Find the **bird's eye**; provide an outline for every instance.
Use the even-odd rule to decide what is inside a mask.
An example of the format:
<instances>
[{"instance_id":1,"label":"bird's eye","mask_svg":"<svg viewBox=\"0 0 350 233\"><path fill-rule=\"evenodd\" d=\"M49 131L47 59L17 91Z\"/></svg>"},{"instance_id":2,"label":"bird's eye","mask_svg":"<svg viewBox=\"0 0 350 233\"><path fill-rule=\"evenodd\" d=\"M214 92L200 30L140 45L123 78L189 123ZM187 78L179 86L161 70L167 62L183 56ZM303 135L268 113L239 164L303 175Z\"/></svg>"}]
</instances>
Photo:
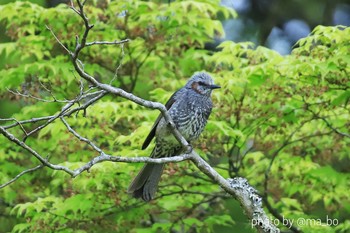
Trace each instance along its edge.
<instances>
[{"instance_id":1,"label":"bird's eye","mask_svg":"<svg viewBox=\"0 0 350 233\"><path fill-rule=\"evenodd\" d=\"M198 84L203 86L207 86L207 84L201 81L199 81Z\"/></svg>"}]
</instances>

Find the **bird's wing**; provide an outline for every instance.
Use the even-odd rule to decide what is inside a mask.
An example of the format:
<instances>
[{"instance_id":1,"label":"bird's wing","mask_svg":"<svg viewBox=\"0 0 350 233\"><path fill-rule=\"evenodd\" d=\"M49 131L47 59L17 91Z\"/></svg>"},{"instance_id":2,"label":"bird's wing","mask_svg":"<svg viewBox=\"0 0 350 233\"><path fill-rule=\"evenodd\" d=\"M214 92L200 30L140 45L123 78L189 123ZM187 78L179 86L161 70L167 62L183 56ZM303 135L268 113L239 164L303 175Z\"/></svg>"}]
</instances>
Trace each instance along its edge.
<instances>
[{"instance_id":1,"label":"bird's wing","mask_svg":"<svg viewBox=\"0 0 350 233\"><path fill-rule=\"evenodd\" d=\"M160 113L154 124L150 132L146 138L142 146L142 150L146 149L154 137L155 135L157 126L159 122L162 117L162 113L161 115ZM182 89L181 89L177 91L170 97L170 98L165 105L165 106L168 111L175 102L175 100L179 97L175 97L180 94Z\"/></svg>"}]
</instances>

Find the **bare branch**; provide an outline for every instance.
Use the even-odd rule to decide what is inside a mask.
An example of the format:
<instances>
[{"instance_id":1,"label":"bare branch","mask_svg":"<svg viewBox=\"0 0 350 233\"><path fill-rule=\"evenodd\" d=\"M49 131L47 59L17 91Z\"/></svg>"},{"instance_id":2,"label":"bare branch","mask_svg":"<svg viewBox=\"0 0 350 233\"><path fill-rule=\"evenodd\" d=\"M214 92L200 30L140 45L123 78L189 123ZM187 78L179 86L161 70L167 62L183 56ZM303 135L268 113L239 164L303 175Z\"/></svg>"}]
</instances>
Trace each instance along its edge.
<instances>
[{"instance_id":1,"label":"bare branch","mask_svg":"<svg viewBox=\"0 0 350 233\"><path fill-rule=\"evenodd\" d=\"M0 133L2 134L11 141L13 142L27 151L31 154L35 156L42 164L52 169L57 170L61 170L65 171L70 174L72 174L72 171L67 168L63 166L51 164L48 160L48 159L43 158L39 153L34 150L22 141L21 141L2 127L0 127Z\"/></svg>"},{"instance_id":2,"label":"bare branch","mask_svg":"<svg viewBox=\"0 0 350 233\"><path fill-rule=\"evenodd\" d=\"M51 123L64 114L68 109L74 105L74 102L71 102L69 103L63 107L60 113L56 115L51 118L45 123L36 128L31 131L23 138L23 142L25 142L28 137L39 131L44 128Z\"/></svg>"},{"instance_id":3,"label":"bare branch","mask_svg":"<svg viewBox=\"0 0 350 233\"><path fill-rule=\"evenodd\" d=\"M51 163L37 152L22 141L21 141L2 127L0 127L0 133L4 135L7 139L13 142L27 151L38 159L43 165L48 167L54 170L60 170L64 171L69 174L73 177L79 176L82 172L87 171L93 166L98 163L106 161L115 162L139 163L156 163L158 164L163 163L178 162L190 159L192 158L192 154L185 154L177 156L171 157L161 158L139 157L126 157L114 156L106 154L102 152L101 155L94 158L86 164L75 170L72 170L65 166L60 165L56 165Z\"/></svg>"},{"instance_id":4,"label":"bare branch","mask_svg":"<svg viewBox=\"0 0 350 233\"><path fill-rule=\"evenodd\" d=\"M51 102L57 102L66 103L70 101L68 100L58 100L52 92L52 90L50 90L50 89L46 87L46 85L39 80L38 80L43 89L48 93L49 93L54 100L54 101ZM51 88L52 88L52 87L51 83L49 83Z\"/></svg>"},{"instance_id":5,"label":"bare branch","mask_svg":"<svg viewBox=\"0 0 350 233\"><path fill-rule=\"evenodd\" d=\"M332 126L332 125L328 120L327 122L326 118L320 117L320 119L326 123L326 125L336 133L344 137L346 137L350 138L350 134L342 132L336 128Z\"/></svg>"},{"instance_id":6,"label":"bare branch","mask_svg":"<svg viewBox=\"0 0 350 233\"><path fill-rule=\"evenodd\" d=\"M114 75L113 77L109 83L111 85L113 82L118 76L118 72L121 67L122 66L125 55L124 50L124 44L121 44L121 57L120 62L118 66L115 70ZM123 83L122 81L121 83Z\"/></svg>"},{"instance_id":7,"label":"bare branch","mask_svg":"<svg viewBox=\"0 0 350 233\"><path fill-rule=\"evenodd\" d=\"M75 112L79 112L80 110L84 110L92 104L99 100L100 99L108 93L102 90L91 93L85 94L84 94L79 101L83 100L84 99L90 99L87 101L82 105L78 107L72 109L62 114L63 117L69 116ZM26 120L18 120L14 118L0 118L0 121L15 121L15 123L5 126L2 127L5 129L7 129L15 127L19 125L22 129L26 135L28 134L26 133L22 125L32 123L36 123L42 121L49 120L57 116L58 115L51 115L53 116L49 116L34 118Z\"/></svg>"},{"instance_id":8,"label":"bare branch","mask_svg":"<svg viewBox=\"0 0 350 233\"><path fill-rule=\"evenodd\" d=\"M47 25L45 25L48 30L49 30L56 40L61 46L61 47L65 49L68 54L72 54L72 52L61 42L51 28Z\"/></svg>"},{"instance_id":9,"label":"bare branch","mask_svg":"<svg viewBox=\"0 0 350 233\"><path fill-rule=\"evenodd\" d=\"M81 99L83 93L80 93L80 97L79 95L76 99L72 100L62 108L62 109L58 114L51 117L47 120L47 122L34 129L28 133L27 132L23 140L24 143L28 137L39 131L44 128L48 125L54 121L58 118L62 116L68 116L72 114L72 113L83 109L84 110L92 103L103 97L106 93L102 91L96 96L83 105L72 110L68 111L73 105Z\"/></svg>"},{"instance_id":10,"label":"bare branch","mask_svg":"<svg viewBox=\"0 0 350 233\"><path fill-rule=\"evenodd\" d=\"M53 98L53 100L49 100L42 98L34 96L30 94L24 94L18 91L19 90L14 91L10 89L7 88L7 91L15 95L21 96L26 98L30 98L34 99L38 101L51 103L55 102L62 103L67 103L71 101L67 100L59 100L54 97L51 92L49 92Z\"/></svg>"},{"instance_id":11,"label":"bare branch","mask_svg":"<svg viewBox=\"0 0 350 233\"><path fill-rule=\"evenodd\" d=\"M84 99L86 98L90 100L87 101L82 105L73 109L70 110L63 114L61 115L64 116L70 116L72 113L77 112L77 113L81 110L85 111L84 112L84 117L86 114L86 110L89 106L97 101L109 93L107 92L102 90L100 91L88 94L85 95ZM90 99L88 98L92 98Z\"/></svg>"},{"instance_id":12,"label":"bare branch","mask_svg":"<svg viewBox=\"0 0 350 233\"><path fill-rule=\"evenodd\" d=\"M22 176L27 173L33 172L40 169L44 167L42 164L40 165L39 165L33 168L25 170L26 171L23 171L17 175L12 179L5 183L1 185L0 184L0 189L1 189L9 185L14 182Z\"/></svg>"},{"instance_id":13,"label":"bare branch","mask_svg":"<svg viewBox=\"0 0 350 233\"><path fill-rule=\"evenodd\" d=\"M243 178L225 179L217 172L203 159L199 156L196 152L192 151L191 161L204 173L218 184L222 188L228 193L241 203L241 205L249 219L252 221L252 227L255 222L254 226L258 229L259 232L280 232L278 228L272 224L264 211L262 207L262 199L257 195L257 191L248 184L247 180Z\"/></svg>"},{"instance_id":14,"label":"bare branch","mask_svg":"<svg viewBox=\"0 0 350 233\"><path fill-rule=\"evenodd\" d=\"M104 41L87 43L87 37L93 26L90 24L88 19L84 12L84 2L77 0L78 9L74 8L73 3L71 3L71 7L82 19L84 23L85 29L81 38L76 37L76 46L73 52L66 48L49 27L47 27L61 46L67 51L71 58L74 67L79 76L100 90L96 96L90 96L93 97L81 106L73 108L74 104L79 102L85 96L89 95L82 92L82 87L77 98L67 103L58 114L45 118L46 122L28 133L22 141L7 131L5 127L0 126L0 133L4 135L7 139L13 142L31 154L41 162L43 166L49 167L54 170L61 170L75 177L79 175L85 171L89 171L92 167L98 163L107 161L114 162L141 163L161 163L180 162L186 160L191 160L198 168L202 172L218 184L222 188L240 202L249 219L258 223L255 226L259 232L280 232L277 228L271 224L261 206L261 198L257 195L255 190L249 185L245 179L239 178L231 180L226 180L195 152L176 128L166 108L163 104L156 102L148 101L125 91L107 84L101 83L95 78L84 71L84 64L77 58L84 47L96 44L106 44ZM168 124L173 134L185 150L184 154L172 157L161 158L139 157L126 157L114 156L106 154L89 140L78 134L67 122L64 117L83 110L99 99L107 94L113 94L124 98L142 106L147 108L159 110ZM42 129L57 119L60 118L67 128L74 136L90 145L93 149L101 154L77 169L73 170L66 166L53 164L46 159L25 143L26 138ZM11 125L22 125L20 121ZM32 120L28 122L37 122L43 120L43 118L37 121ZM125 40L122 44L130 40Z\"/></svg>"},{"instance_id":15,"label":"bare branch","mask_svg":"<svg viewBox=\"0 0 350 233\"><path fill-rule=\"evenodd\" d=\"M327 120L325 116L320 116L320 115L309 108L306 109L310 112L311 112L316 119L321 119L327 126L328 127L333 131L338 134L344 137L346 137L350 138L350 134L346 133L343 132L336 128Z\"/></svg>"},{"instance_id":16,"label":"bare branch","mask_svg":"<svg viewBox=\"0 0 350 233\"><path fill-rule=\"evenodd\" d=\"M82 37L80 43L78 37L76 37L76 46L75 51L72 57L75 62L81 50L86 46L86 42L89 31L93 28L94 25L90 25L90 24L87 17L84 12L84 8L85 0L83 3L79 0L77 0L78 8L79 6L79 11L76 11L83 21L85 26L85 30Z\"/></svg>"},{"instance_id":17,"label":"bare branch","mask_svg":"<svg viewBox=\"0 0 350 233\"><path fill-rule=\"evenodd\" d=\"M181 187L181 190L179 191L165 192L161 192L163 191L159 190L160 195L154 198L155 199L159 199L166 196L177 195L187 194L192 195L198 195L206 197L213 197L226 198L226 199L231 196L226 193L221 191L217 192L203 192L197 191L187 190ZM168 185L162 186L161 185L158 187L168 187L172 185ZM175 185L178 186L180 185Z\"/></svg>"},{"instance_id":18,"label":"bare branch","mask_svg":"<svg viewBox=\"0 0 350 233\"><path fill-rule=\"evenodd\" d=\"M74 130L73 130L66 120L61 116L60 118L61 120L64 124L68 130L70 132L81 141L83 141L89 145L95 150L101 154L102 153L103 153L101 149L98 147L92 142L86 138L85 138L81 136Z\"/></svg>"},{"instance_id":19,"label":"bare branch","mask_svg":"<svg viewBox=\"0 0 350 233\"><path fill-rule=\"evenodd\" d=\"M242 207L243 207L251 221L251 226L257 228L258 232L265 232L276 233L281 231L274 225L273 225L262 207L262 198L258 195L256 190L251 186L249 184L247 180L239 177L232 179L227 179L230 186L231 190L225 190L229 193L237 198L240 202ZM234 194L232 194L232 189L234 190Z\"/></svg>"},{"instance_id":20,"label":"bare branch","mask_svg":"<svg viewBox=\"0 0 350 233\"><path fill-rule=\"evenodd\" d=\"M2 127L5 129L7 129L15 127L19 125L23 130L23 124L34 123L42 121L47 120L53 117L54 116L46 116L44 117L34 118L26 120L18 121L17 119L13 118L0 119L0 121L15 121L15 123L5 126ZM26 132L25 134L27 134Z\"/></svg>"},{"instance_id":21,"label":"bare branch","mask_svg":"<svg viewBox=\"0 0 350 233\"><path fill-rule=\"evenodd\" d=\"M80 52L86 45L86 40L89 32L93 26L89 23L88 19L84 13L83 6L80 0L77 0L78 5L80 10L78 13L84 21L85 29L80 44L77 38L77 44L74 52L71 54L74 67L80 76L94 85L100 89L108 92L109 93L117 95L132 101L138 104L152 109L156 109L160 110L163 116L168 123L175 137L180 143L187 151L191 150L191 149L188 143L178 131L175 126L173 122L164 105L157 102L147 101L138 97L119 88L116 88L110 85L101 83L97 81L94 77L85 72L81 65L78 64L77 60Z\"/></svg>"},{"instance_id":22,"label":"bare branch","mask_svg":"<svg viewBox=\"0 0 350 233\"><path fill-rule=\"evenodd\" d=\"M112 41L99 41L87 42L85 45L85 47L96 45L118 45L126 43L131 41L128 39L123 39L125 40L117 41L116 40L111 42Z\"/></svg>"},{"instance_id":23,"label":"bare branch","mask_svg":"<svg viewBox=\"0 0 350 233\"><path fill-rule=\"evenodd\" d=\"M83 172L85 171L89 171L91 167L98 163L107 161L114 162L138 163L152 163L161 164L166 163L179 162L190 159L192 158L192 154L184 154L176 156L170 157L157 158L143 157L125 157L108 155L103 153L101 155L96 157L87 163L83 166L75 170L74 171L73 177L75 177L79 175Z\"/></svg>"},{"instance_id":24,"label":"bare branch","mask_svg":"<svg viewBox=\"0 0 350 233\"><path fill-rule=\"evenodd\" d=\"M15 121L14 125L16 126L19 125L22 131L25 135L28 135L27 131L25 130L21 122L14 118L10 118L6 119L0 119L0 121Z\"/></svg>"},{"instance_id":25,"label":"bare branch","mask_svg":"<svg viewBox=\"0 0 350 233\"><path fill-rule=\"evenodd\" d=\"M120 157L108 155L103 153L79 168L73 171L67 167L60 165L55 165L49 162L45 159L42 156L27 145L16 138L2 127L0 127L0 131L4 136L32 154L44 165L54 170L62 170L74 177L79 176L82 172L87 171L96 164L104 161L117 162L140 163L140 162L155 163L162 163L179 162L190 159L199 169L223 188L226 192L230 194L238 200L239 200L248 216L253 221L258 221L259 224L256 225L260 232L280 232L277 228L270 223L265 213L261 207L261 198L256 195L254 189L249 186L246 181L242 182L243 181L226 180L218 173L203 159L194 151L189 154L183 154L178 156L161 158L139 157Z\"/></svg>"}]
</instances>

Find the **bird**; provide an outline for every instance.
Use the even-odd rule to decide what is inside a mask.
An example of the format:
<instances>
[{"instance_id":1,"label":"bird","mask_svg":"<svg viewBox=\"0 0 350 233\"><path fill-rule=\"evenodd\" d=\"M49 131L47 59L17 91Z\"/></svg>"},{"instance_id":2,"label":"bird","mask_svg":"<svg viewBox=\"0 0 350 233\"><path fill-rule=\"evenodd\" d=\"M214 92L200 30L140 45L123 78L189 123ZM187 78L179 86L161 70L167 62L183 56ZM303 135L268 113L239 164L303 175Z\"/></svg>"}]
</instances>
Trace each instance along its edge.
<instances>
[{"instance_id":1,"label":"bird","mask_svg":"<svg viewBox=\"0 0 350 233\"><path fill-rule=\"evenodd\" d=\"M185 86L174 93L167 102L165 106L176 128L187 141L190 144L199 137L205 127L213 106L211 98L212 89L220 88L220 86L214 84L212 77L207 72L197 72L189 79ZM152 158L157 158L175 156L183 153L183 148L172 133L161 113L156 120L149 134L146 138L142 146L143 150L147 148L155 136L155 146L150 156ZM128 193L136 198L140 198L147 202L155 198L156 191L164 168L164 164L158 164L146 163L128 187Z\"/></svg>"}]
</instances>

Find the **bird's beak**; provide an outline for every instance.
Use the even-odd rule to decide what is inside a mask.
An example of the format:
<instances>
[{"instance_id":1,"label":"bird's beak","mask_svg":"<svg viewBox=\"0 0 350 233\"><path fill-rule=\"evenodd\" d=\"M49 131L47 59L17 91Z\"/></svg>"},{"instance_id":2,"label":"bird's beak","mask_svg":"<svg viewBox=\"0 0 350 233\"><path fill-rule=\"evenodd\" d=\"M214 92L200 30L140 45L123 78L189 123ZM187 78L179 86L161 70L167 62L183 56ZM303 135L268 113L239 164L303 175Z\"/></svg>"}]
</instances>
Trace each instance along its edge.
<instances>
[{"instance_id":1,"label":"bird's beak","mask_svg":"<svg viewBox=\"0 0 350 233\"><path fill-rule=\"evenodd\" d=\"M212 89L217 89L222 87L214 84L212 85L210 85L209 88Z\"/></svg>"}]
</instances>

